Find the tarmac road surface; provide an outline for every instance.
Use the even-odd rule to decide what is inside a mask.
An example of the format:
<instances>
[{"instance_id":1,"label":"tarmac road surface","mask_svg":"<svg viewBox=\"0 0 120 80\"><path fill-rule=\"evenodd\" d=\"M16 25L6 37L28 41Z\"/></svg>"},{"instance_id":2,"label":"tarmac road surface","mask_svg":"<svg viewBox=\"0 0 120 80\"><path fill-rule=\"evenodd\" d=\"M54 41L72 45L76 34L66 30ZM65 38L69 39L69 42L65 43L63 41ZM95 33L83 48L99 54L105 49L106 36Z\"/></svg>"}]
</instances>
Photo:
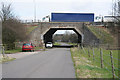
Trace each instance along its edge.
<instances>
[{"instance_id":1,"label":"tarmac road surface","mask_svg":"<svg viewBox=\"0 0 120 80\"><path fill-rule=\"evenodd\" d=\"M75 72L74 67L71 56L70 49L71 48L51 48L53 49L48 49L45 51L44 51L31 55L21 58L15 60L10 62L3 63L2 68L2 78L75 78Z\"/></svg>"}]
</instances>

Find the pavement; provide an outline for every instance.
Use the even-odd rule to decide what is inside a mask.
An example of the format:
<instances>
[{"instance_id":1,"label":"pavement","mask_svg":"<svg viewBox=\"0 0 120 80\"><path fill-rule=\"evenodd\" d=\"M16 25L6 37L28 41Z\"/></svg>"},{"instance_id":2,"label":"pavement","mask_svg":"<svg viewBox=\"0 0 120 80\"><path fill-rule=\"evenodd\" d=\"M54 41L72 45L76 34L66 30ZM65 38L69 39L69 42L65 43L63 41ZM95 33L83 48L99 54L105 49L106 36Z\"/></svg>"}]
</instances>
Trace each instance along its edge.
<instances>
[{"instance_id":1,"label":"pavement","mask_svg":"<svg viewBox=\"0 0 120 80\"><path fill-rule=\"evenodd\" d=\"M21 58L25 57L29 55L37 54L37 53L41 51L36 51L34 52L20 52L9 54L3 54L6 56L18 59ZM4 57L2 56L4 55L0 54L0 59Z\"/></svg>"},{"instance_id":2,"label":"pavement","mask_svg":"<svg viewBox=\"0 0 120 80\"><path fill-rule=\"evenodd\" d=\"M36 51L34 52L21 52L10 54L6 54L6 56L18 59L31 55L36 54L41 51Z\"/></svg>"},{"instance_id":3,"label":"pavement","mask_svg":"<svg viewBox=\"0 0 120 80\"><path fill-rule=\"evenodd\" d=\"M18 58L16 60L8 62L3 63L2 66L2 77L5 78L75 78L75 72L74 65L72 61L70 50L70 48L50 48L52 49L47 49L46 51L30 52L30 53L28 52L12 55L9 54L10 57L13 57Z\"/></svg>"}]
</instances>

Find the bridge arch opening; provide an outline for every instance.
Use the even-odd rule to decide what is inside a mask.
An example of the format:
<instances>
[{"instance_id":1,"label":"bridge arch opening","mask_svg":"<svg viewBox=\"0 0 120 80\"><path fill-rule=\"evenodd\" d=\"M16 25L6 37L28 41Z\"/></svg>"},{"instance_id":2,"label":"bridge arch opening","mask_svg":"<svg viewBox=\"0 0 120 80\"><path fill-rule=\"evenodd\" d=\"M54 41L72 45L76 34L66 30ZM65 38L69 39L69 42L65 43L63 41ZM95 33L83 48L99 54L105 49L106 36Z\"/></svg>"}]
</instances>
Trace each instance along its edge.
<instances>
[{"instance_id":1,"label":"bridge arch opening","mask_svg":"<svg viewBox=\"0 0 120 80\"><path fill-rule=\"evenodd\" d=\"M43 36L44 43L46 44L48 42L53 42L53 34L58 30L72 30L76 33L78 38L77 37L78 42L76 43L81 44L82 44L82 40L83 38L82 34L81 34L74 28L50 28Z\"/></svg>"}]
</instances>

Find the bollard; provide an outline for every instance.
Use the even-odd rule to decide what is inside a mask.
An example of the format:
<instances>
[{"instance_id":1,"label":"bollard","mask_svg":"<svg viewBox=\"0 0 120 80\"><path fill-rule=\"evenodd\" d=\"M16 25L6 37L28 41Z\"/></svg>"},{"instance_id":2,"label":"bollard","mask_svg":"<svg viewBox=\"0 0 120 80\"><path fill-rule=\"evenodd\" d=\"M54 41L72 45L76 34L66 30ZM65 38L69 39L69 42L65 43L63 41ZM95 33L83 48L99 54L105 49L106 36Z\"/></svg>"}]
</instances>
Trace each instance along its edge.
<instances>
[{"instance_id":1,"label":"bollard","mask_svg":"<svg viewBox=\"0 0 120 80\"><path fill-rule=\"evenodd\" d=\"M101 68L103 68L104 67L103 62L103 53L101 48L100 47L100 52L101 64Z\"/></svg>"},{"instance_id":2,"label":"bollard","mask_svg":"<svg viewBox=\"0 0 120 80\"><path fill-rule=\"evenodd\" d=\"M2 46L2 53L3 57L5 57L4 46Z\"/></svg>"}]
</instances>

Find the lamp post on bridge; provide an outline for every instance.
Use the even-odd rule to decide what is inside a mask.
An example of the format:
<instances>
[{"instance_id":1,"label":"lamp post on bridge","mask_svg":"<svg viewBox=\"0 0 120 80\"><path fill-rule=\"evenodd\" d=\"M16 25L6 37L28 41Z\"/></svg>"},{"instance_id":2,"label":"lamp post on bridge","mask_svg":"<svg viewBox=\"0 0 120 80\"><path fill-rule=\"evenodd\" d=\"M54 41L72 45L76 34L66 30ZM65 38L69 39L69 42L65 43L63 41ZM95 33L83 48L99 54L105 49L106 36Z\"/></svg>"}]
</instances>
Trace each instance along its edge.
<instances>
[{"instance_id":1,"label":"lamp post on bridge","mask_svg":"<svg viewBox=\"0 0 120 80\"><path fill-rule=\"evenodd\" d=\"M34 6L34 22L36 22L36 4L35 0L33 0Z\"/></svg>"}]
</instances>

